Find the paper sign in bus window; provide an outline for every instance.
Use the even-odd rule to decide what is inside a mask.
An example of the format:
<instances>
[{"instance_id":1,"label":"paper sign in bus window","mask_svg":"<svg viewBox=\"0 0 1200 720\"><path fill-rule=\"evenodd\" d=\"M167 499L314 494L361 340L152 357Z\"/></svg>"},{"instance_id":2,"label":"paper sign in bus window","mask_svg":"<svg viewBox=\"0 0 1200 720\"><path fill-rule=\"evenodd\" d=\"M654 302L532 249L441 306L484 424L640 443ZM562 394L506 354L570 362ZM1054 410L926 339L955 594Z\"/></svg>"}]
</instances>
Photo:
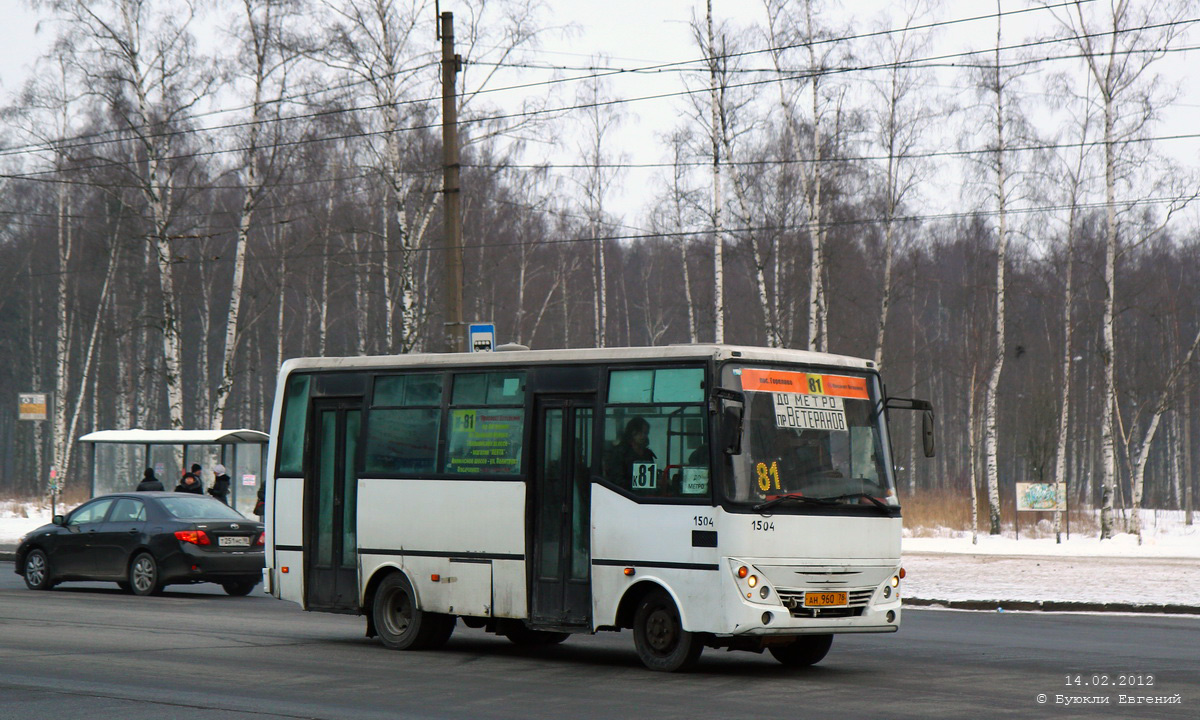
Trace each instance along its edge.
<instances>
[{"instance_id":1,"label":"paper sign in bus window","mask_svg":"<svg viewBox=\"0 0 1200 720\"><path fill-rule=\"evenodd\" d=\"M685 495L707 495L709 491L709 470L705 467L683 467L680 491Z\"/></svg>"},{"instance_id":2,"label":"paper sign in bus window","mask_svg":"<svg viewBox=\"0 0 1200 720\"><path fill-rule=\"evenodd\" d=\"M841 397L833 396L776 392L772 393L777 427L783 428L840 431L847 431L843 400Z\"/></svg>"},{"instance_id":3,"label":"paper sign in bus window","mask_svg":"<svg viewBox=\"0 0 1200 720\"><path fill-rule=\"evenodd\" d=\"M653 490L657 488L657 469L655 463L633 463L632 467L631 488L637 490Z\"/></svg>"}]
</instances>

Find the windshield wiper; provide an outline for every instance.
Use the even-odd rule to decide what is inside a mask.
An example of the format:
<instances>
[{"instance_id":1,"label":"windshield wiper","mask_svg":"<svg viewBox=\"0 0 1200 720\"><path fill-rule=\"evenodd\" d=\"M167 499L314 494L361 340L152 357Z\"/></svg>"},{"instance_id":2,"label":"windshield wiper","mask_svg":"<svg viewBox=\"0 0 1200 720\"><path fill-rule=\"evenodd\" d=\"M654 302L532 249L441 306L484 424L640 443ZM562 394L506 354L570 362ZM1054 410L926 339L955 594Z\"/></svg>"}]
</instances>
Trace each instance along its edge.
<instances>
[{"instance_id":1,"label":"windshield wiper","mask_svg":"<svg viewBox=\"0 0 1200 720\"><path fill-rule=\"evenodd\" d=\"M866 499L878 507L886 510L891 507L874 496L864 493L851 493L825 498L819 498L819 500L824 500L834 502L853 499Z\"/></svg>"},{"instance_id":2,"label":"windshield wiper","mask_svg":"<svg viewBox=\"0 0 1200 720\"><path fill-rule=\"evenodd\" d=\"M822 505L828 506L836 504L837 498L817 498L793 493L779 496L766 501L752 507L753 511L760 512L790 500L798 501L804 503Z\"/></svg>"},{"instance_id":3,"label":"windshield wiper","mask_svg":"<svg viewBox=\"0 0 1200 720\"><path fill-rule=\"evenodd\" d=\"M852 493L827 497L821 497L807 496L793 493L776 497L752 507L754 511L761 512L787 501L797 501L803 503L825 506L831 506L836 505L846 500L866 499L879 508L890 512L891 507L877 498L865 493Z\"/></svg>"}]
</instances>

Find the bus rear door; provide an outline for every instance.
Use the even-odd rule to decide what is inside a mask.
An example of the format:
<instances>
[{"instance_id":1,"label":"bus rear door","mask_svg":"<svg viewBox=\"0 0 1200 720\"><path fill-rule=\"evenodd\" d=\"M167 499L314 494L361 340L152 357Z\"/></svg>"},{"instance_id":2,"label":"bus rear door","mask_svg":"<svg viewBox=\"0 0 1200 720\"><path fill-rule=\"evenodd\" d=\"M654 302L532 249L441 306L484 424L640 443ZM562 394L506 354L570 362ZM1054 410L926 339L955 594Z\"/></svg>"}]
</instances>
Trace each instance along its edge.
<instances>
[{"instance_id":1,"label":"bus rear door","mask_svg":"<svg viewBox=\"0 0 1200 720\"><path fill-rule=\"evenodd\" d=\"M530 623L534 628L567 630L590 627L591 590L590 585L590 478L592 455L594 396L542 396L537 398L534 458L530 492L531 505L528 517L532 518L530 568L531 586Z\"/></svg>"}]
</instances>

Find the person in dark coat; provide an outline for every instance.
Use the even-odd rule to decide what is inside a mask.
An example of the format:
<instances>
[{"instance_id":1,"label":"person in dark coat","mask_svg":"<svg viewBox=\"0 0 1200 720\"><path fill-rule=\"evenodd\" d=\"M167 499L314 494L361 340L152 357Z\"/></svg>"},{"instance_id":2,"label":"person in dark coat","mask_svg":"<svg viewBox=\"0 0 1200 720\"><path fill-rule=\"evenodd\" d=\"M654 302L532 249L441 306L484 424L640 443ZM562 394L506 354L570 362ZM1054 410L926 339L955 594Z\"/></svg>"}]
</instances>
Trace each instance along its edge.
<instances>
[{"instance_id":1,"label":"person in dark coat","mask_svg":"<svg viewBox=\"0 0 1200 720\"><path fill-rule=\"evenodd\" d=\"M190 471L184 473L174 490L177 492L187 492L197 494L203 494L203 485L199 478L199 473L202 467L198 464L193 464Z\"/></svg>"},{"instance_id":2,"label":"person in dark coat","mask_svg":"<svg viewBox=\"0 0 1200 720\"><path fill-rule=\"evenodd\" d=\"M214 484L206 491L215 498L228 505L228 497L230 489L230 478L226 472L226 468L221 464L216 464L213 469L214 475Z\"/></svg>"},{"instance_id":3,"label":"person in dark coat","mask_svg":"<svg viewBox=\"0 0 1200 720\"><path fill-rule=\"evenodd\" d=\"M266 491L265 480L260 482L260 483L257 493L257 499L253 511L254 514L259 517L260 521L264 519L265 515L265 497Z\"/></svg>"},{"instance_id":4,"label":"person in dark coat","mask_svg":"<svg viewBox=\"0 0 1200 720\"><path fill-rule=\"evenodd\" d=\"M644 470L646 465L655 463L656 456L649 446L650 424L642 417L636 416L629 420L621 437L616 444L610 447L606 455L606 474L613 483L626 488L657 489L657 477L638 477L636 483L634 477L634 464L642 465Z\"/></svg>"},{"instance_id":5,"label":"person in dark coat","mask_svg":"<svg viewBox=\"0 0 1200 720\"><path fill-rule=\"evenodd\" d=\"M137 486L136 491L164 491L165 488L160 480L156 476L153 468L146 468L144 472L144 476Z\"/></svg>"}]
</instances>

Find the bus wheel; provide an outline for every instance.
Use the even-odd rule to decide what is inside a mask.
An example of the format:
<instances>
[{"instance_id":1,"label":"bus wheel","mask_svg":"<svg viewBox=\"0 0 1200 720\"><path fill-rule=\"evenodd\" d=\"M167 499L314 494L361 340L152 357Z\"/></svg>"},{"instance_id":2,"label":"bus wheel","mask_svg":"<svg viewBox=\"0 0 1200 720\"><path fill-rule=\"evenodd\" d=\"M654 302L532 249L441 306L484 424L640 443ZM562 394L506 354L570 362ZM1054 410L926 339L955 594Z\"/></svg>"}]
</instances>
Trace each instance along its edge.
<instances>
[{"instance_id":1,"label":"bus wheel","mask_svg":"<svg viewBox=\"0 0 1200 720\"><path fill-rule=\"evenodd\" d=\"M647 668L658 671L672 672L690 669L697 661L703 649L703 645L698 635L683 629L679 613L671 597L663 590L657 589L648 593L640 602L634 616L634 641L638 656Z\"/></svg>"},{"instance_id":2,"label":"bus wheel","mask_svg":"<svg viewBox=\"0 0 1200 720\"><path fill-rule=\"evenodd\" d=\"M383 580L376 591L372 608L372 615L375 628L383 644L391 649L404 650L429 649L441 646L448 640L453 631L456 621L456 617L421 611L416 605L414 592L407 578L402 573L393 573Z\"/></svg>"},{"instance_id":3,"label":"bus wheel","mask_svg":"<svg viewBox=\"0 0 1200 720\"><path fill-rule=\"evenodd\" d=\"M506 626L500 633L515 645L526 647L546 646L562 643L569 637L569 633L537 630L528 628L524 623L517 621Z\"/></svg>"},{"instance_id":4,"label":"bus wheel","mask_svg":"<svg viewBox=\"0 0 1200 720\"><path fill-rule=\"evenodd\" d=\"M823 659L831 647L833 635L809 635L798 637L793 643L786 645L769 647L769 652L782 664L792 667L802 667L814 665Z\"/></svg>"}]
</instances>

